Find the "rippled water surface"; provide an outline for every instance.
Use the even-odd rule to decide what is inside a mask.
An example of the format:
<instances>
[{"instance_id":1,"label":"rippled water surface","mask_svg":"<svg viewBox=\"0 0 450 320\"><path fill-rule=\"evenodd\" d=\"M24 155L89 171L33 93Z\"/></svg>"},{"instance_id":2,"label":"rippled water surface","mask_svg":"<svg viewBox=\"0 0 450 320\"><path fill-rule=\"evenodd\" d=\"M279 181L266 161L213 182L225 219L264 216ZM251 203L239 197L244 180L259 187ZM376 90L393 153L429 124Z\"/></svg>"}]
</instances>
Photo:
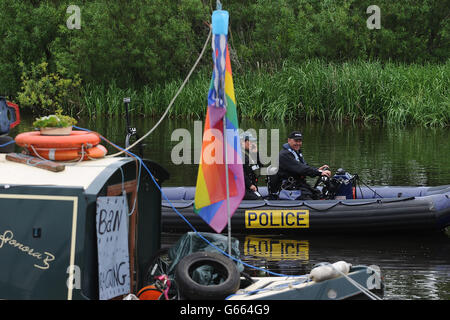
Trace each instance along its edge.
<instances>
[{"instance_id":1,"label":"rippled water surface","mask_svg":"<svg viewBox=\"0 0 450 320\"><path fill-rule=\"evenodd\" d=\"M450 184L450 128L432 128L390 126L375 124L370 126L354 125L338 125L331 123L303 122L291 123L265 122L244 120L239 123L243 130L254 129L260 141L259 129L267 129L267 135L269 139L267 157L271 157L270 151L272 147L271 138L275 138L276 151L286 142L288 134L293 130L301 130L304 136L303 153L307 162L315 167L327 163L333 170L344 168L351 173L357 173L368 185L411 185L432 186ZM145 142L144 155L164 166L172 174L164 186L194 185L196 180L199 156L195 147L202 147L194 139L202 136L202 132L195 129L194 120L179 119L175 120L165 119ZM80 119L79 126L95 130L120 146L124 146L126 131L125 118L108 119L103 117L95 119ZM182 142L190 146L188 158L190 163L176 164L172 161L174 147ZM136 118L130 122L142 135L152 128L158 119ZM31 130L32 117L23 115L22 124L12 132ZM191 139L184 139L172 134L178 129L186 129ZM203 128L203 122L198 122L200 128ZM111 152L116 151L112 147L108 147ZM270 130L277 130L273 134Z\"/></svg>"}]
</instances>

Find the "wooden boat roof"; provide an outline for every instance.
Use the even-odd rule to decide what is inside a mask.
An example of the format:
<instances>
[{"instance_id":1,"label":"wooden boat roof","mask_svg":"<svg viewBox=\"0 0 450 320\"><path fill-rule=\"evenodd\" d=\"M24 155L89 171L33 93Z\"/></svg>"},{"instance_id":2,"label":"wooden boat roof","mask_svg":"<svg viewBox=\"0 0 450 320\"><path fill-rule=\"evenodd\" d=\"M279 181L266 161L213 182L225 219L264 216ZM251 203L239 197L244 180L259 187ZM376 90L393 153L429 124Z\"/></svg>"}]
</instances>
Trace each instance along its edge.
<instances>
[{"instance_id":1,"label":"wooden boat roof","mask_svg":"<svg viewBox=\"0 0 450 320\"><path fill-rule=\"evenodd\" d=\"M87 188L102 171L111 166L115 169L130 161L130 158L119 157L85 161L77 163L65 163L65 170L58 172L54 172L39 168L33 165L22 164L6 160L6 154L0 154L0 185L21 185L44 186L55 186L78 187Z\"/></svg>"}]
</instances>

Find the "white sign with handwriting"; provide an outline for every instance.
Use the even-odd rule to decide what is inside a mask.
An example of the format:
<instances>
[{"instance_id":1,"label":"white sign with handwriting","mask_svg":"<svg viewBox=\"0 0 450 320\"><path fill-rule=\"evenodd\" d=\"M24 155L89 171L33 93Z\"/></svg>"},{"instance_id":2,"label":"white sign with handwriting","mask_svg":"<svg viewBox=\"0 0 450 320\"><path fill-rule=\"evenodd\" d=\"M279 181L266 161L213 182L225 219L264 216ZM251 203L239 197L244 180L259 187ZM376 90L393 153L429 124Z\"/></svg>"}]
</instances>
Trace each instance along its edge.
<instances>
[{"instance_id":1,"label":"white sign with handwriting","mask_svg":"<svg viewBox=\"0 0 450 320\"><path fill-rule=\"evenodd\" d=\"M107 300L130 292L130 274L129 263L128 240L128 208L126 196L119 196L115 197L97 197L96 223L97 235L98 259L99 293L100 300Z\"/></svg>"}]
</instances>

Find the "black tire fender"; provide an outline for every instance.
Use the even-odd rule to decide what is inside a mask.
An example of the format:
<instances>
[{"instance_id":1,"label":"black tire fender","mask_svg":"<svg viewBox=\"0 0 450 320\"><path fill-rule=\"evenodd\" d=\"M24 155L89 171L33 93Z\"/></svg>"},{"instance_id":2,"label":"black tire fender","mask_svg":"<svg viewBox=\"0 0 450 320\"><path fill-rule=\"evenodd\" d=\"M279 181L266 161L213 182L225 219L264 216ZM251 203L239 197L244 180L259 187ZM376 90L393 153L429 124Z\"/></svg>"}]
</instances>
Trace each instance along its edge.
<instances>
[{"instance_id":1,"label":"black tire fender","mask_svg":"<svg viewBox=\"0 0 450 320\"><path fill-rule=\"evenodd\" d=\"M239 289L240 283L240 274L235 262L221 254L213 252L201 251L186 256L178 262L175 271L175 280L181 295L182 299L203 300L222 300L234 293ZM219 284L207 285L199 284L191 278L194 270L203 265L208 265L213 267L215 271L225 280Z\"/></svg>"}]
</instances>

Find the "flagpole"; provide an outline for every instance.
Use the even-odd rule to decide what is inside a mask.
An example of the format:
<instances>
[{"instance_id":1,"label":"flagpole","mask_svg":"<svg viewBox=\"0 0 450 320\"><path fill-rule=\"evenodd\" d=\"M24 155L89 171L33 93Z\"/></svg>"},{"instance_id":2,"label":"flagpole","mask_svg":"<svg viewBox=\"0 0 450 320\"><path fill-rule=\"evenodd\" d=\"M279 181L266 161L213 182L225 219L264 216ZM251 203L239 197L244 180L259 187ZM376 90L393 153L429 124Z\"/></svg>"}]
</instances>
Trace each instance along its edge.
<instances>
[{"instance_id":1,"label":"flagpole","mask_svg":"<svg viewBox=\"0 0 450 320\"><path fill-rule=\"evenodd\" d=\"M228 229L228 253L230 257L231 255L231 222L230 201L229 188L228 165L228 161L226 133L226 112L223 117L223 143L224 147L225 169L226 191L227 211L227 215L228 223L227 221ZM220 1L221 0L216 0L216 10L222 10L222 5ZM226 98L224 101L225 107L226 109Z\"/></svg>"},{"instance_id":2,"label":"flagpole","mask_svg":"<svg viewBox=\"0 0 450 320\"><path fill-rule=\"evenodd\" d=\"M228 166L227 144L226 125L226 113L223 119L223 127L224 140L223 138L224 143L224 147L225 169L226 191L227 210L228 226L228 253L231 257L231 220L229 192L229 187Z\"/></svg>"}]
</instances>

